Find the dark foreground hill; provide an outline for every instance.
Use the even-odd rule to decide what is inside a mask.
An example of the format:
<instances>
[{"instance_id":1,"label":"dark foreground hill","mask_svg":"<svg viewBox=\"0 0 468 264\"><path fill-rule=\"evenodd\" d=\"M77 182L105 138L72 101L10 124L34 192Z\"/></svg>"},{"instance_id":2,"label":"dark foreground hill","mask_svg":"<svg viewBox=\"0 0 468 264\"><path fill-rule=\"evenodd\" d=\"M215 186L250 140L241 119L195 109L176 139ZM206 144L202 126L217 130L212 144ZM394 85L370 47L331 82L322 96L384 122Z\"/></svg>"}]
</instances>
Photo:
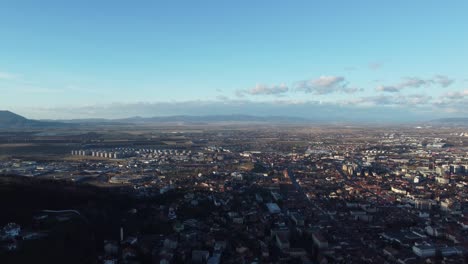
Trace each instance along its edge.
<instances>
[{"instance_id":1,"label":"dark foreground hill","mask_svg":"<svg viewBox=\"0 0 468 264\"><path fill-rule=\"evenodd\" d=\"M117 239L123 215L132 205L132 200L127 197L106 190L88 186L77 185L70 183L14 176L2 176L0 178L0 207L2 211L0 215L0 228L11 222L19 224L25 232L29 230L40 231L47 233L46 237L36 240L21 241L19 249L11 253L0 249L0 263L96 263L97 256L101 253L104 239ZM83 217L77 217L67 221L59 222L52 222L38 224L34 221L33 217L45 209L52 210L58 210L71 209L79 211Z\"/></svg>"},{"instance_id":2,"label":"dark foreground hill","mask_svg":"<svg viewBox=\"0 0 468 264\"><path fill-rule=\"evenodd\" d=\"M169 192L161 196L149 198L136 198L130 195L128 189L117 187L101 188L85 184L11 175L0 175L0 229L8 223L13 222L20 225L24 232L41 232L48 235L42 238L29 240L20 240L18 249L12 252L4 251L0 240L0 264L19 263L51 263L90 264L100 263L98 256L103 254L104 240L110 240L119 241L121 226L125 231L125 236L141 234L149 235L166 234L172 230L172 224L167 221L163 221L158 218L159 214L154 214L155 209L176 199L175 195L179 199L186 194L186 190L176 193ZM42 210L77 210L81 216L74 214L70 219L58 220L51 215L44 220L39 221L35 220L35 216L41 215ZM138 263L152 263L150 254L140 254L137 259ZM128 212L133 208L139 208L137 214Z\"/></svg>"}]
</instances>

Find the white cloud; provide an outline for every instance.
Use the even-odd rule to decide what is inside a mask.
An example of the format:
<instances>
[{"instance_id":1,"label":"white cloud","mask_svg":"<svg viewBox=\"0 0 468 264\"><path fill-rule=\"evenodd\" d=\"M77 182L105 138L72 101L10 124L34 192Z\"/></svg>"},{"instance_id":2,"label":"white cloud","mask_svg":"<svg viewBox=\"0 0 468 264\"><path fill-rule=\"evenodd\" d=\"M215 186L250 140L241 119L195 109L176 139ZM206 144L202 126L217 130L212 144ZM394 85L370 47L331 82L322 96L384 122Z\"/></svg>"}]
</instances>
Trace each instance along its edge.
<instances>
[{"instance_id":1,"label":"white cloud","mask_svg":"<svg viewBox=\"0 0 468 264\"><path fill-rule=\"evenodd\" d=\"M442 111L443 112L456 114L461 115L459 114L466 116L468 113L468 108L466 107L468 104L468 94L463 97L457 99L443 98L438 100L433 103L434 109L435 107L434 112L438 112Z\"/></svg>"},{"instance_id":2,"label":"white cloud","mask_svg":"<svg viewBox=\"0 0 468 264\"><path fill-rule=\"evenodd\" d=\"M383 95L363 97L345 102L347 104L356 105L362 105L383 106L396 106L415 107L426 106L431 103L432 97L427 95L421 94L414 94L406 96L400 95Z\"/></svg>"},{"instance_id":3,"label":"white cloud","mask_svg":"<svg viewBox=\"0 0 468 264\"><path fill-rule=\"evenodd\" d=\"M380 85L376 88L376 91L387 92L398 92L400 89L396 87L392 86L388 86Z\"/></svg>"},{"instance_id":4,"label":"white cloud","mask_svg":"<svg viewBox=\"0 0 468 264\"><path fill-rule=\"evenodd\" d=\"M408 77L404 78L401 82L395 85L379 85L375 90L382 92L398 92L403 89L410 88L418 88L427 86L436 85L445 88L451 85L455 80L443 75L437 75L432 78L425 79L416 77Z\"/></svg>"},{"instance_id":5,"label":"white cloud","mask_svg":"<svg viewBox=\"0 0 468 264\"><path fill-rule=\"evenodd\" d=\"M448 78L447 76L441 75L436 75L433 80L436 83L445 88L449 86L456 80Z\"/></svg>"},{"instance_id":6,"label":"white cloud","mask_svg":"<svg viewBox=\"0 0 468 264\"><path fill-rule=\"evenodd\" d=\"M319 78L311 81L314 86L321 87L331 87L339 84L343 82L344 82L345 78L340 76L320 76Z\"/></svg>"},{"instance_id":7,"label":"white cloud","mask_svg":"<svg viewBox=\"0 0 468 264\"><path fill-rule=\"evenodd\" d=\"M404 81L399 84L398 83L398 87L402 89L405 88L411 87L414 88L418 88L425 85L429 85L432 84L432 80L429 79L425 80L420 78L414 77L406 77Z\"/></svg>"},{"instance_id":8,"label":"white cloud","mask_svg":"<svg viewBox=\"0 0 468 264\"><path fill-rule=\"evenodd\" d=\"M264 95L279 94L283 93L288 92L289 88L284 84L281 84L276 86L272 86L270 87L265 85L259 84L253 88L248 91L249 94L256 95Z\"/></svg>"},{"instance_id":9,"label":"white cloud","mask_svg":"<svg viewBox=\"0 0 468 264\"><path fill-rule=\"evenodd\" d=\"M244 90L237 90L236 92L237 96L242 97L247 94L256 96L257 95L280 95L288 92L289 90L288 86L284 84L270 86L262 84L257 84L256 86L250 89Z\"/></svg>"},{"instance_id":10,"label":"white cloud","mask_svg":"<svg viewBox=\"0 0 468 264\"><path fill-rule=\"evenodd\" d=\"M467 97L468 97L468 89L463 90L465 91L456 91L448 92L443 95L441 99L459 100L464 98Z\"/></svg>"},{"instance_id":11,"label":"white cloud","mask_svg":"<svg viewBox=\"0 0 468 264\"><path fill-rule=\"evenodd\" d=\"M363 90L358 88L348 88L348 85L344 77L340 76L320 76L319 78L310 80L301 81L296 84L296 91L315 94L320 95L328 94L338 92L350 93L354 93Z\"/></svg>"}]
</instances>

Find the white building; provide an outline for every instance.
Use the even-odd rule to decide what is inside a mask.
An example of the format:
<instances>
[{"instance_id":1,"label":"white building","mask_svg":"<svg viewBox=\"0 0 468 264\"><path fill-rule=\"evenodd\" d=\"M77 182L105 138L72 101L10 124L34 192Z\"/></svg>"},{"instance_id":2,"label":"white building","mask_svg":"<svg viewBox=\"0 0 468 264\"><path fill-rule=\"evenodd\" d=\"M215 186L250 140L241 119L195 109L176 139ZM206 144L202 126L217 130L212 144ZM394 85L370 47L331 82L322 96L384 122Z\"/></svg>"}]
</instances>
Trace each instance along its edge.
<instances>
[{"instance_id":1,"label":"white building","mask_svg":"<svg viewBox=\"0 0 468 264\"><path fill-rule=\"evenodd\" d=\"M435 256L436 252L436 248L434 246L425 244L421 244L419 245L417 244L412 247L413 252L417 255L417 256L425 258Z\"/></svg>"},{"instance_id":2,"label":"white building","mask_svg":"<svg viewBox=\"0 0 468 264\"><path fill-rule=\"evenodd\" d=\"M275 203L266 203L267 208L270 214L276 214L281 212L281 210L277 204Z\"/></svg>"}]
</instances>

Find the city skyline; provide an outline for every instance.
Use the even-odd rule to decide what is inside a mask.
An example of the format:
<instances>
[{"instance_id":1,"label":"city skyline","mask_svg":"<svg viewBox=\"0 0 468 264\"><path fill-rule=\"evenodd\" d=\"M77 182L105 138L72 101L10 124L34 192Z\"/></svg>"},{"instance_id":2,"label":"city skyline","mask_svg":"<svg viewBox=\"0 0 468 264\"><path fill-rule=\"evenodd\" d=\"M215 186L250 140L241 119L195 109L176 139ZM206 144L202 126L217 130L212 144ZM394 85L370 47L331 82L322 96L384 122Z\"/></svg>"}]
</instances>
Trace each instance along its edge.
<instances>
[{"instance_id":1,"label":"city skyline","mask_svg":"<svg viewBox=\"0 0 468 264\"><path fill-rule=\"evenodd\" d=\"M231 114L278 115L316 118L326 116L333 120L378 120L404 122L467 115L468 77L464 64L468 58L468 38L462 34L468 21L463 12L468 6L465 1L452 1L449 5L436 1L397 1L377 3L373 1L356 1L352 3L307 1L290 4L279 2L251 2L221 3L213 1L174 3L143 1L136 4L112 1L65 3L58 1L27 2L7 1L0 4L0 27L2 34L0 45L0 107L34 119L107 118L122 118L134 116L147 116Z\"/></svg>"}]
</instances>

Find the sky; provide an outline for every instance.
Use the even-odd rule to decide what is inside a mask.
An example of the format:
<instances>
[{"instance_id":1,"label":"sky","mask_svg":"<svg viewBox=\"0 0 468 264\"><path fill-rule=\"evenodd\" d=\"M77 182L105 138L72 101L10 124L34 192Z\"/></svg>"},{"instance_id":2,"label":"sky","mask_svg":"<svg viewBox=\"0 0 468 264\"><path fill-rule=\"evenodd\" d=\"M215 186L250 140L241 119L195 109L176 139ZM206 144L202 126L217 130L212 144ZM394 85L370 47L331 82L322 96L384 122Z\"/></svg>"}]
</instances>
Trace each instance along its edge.
<instances>
[{"instance_id":1,"label":"sky","mask_svg":"<svg viewBox=\"0 0 468 264\"><path fill-rule=\"evenodd\" d=\"M124 1L0 0L0 109L9 110L34 119L107 118L139 116L237 114L299 116L313 119L387 121L407 122L445 117L459 117L468 115L468 15L468 1L407 0L381 1L370 0L284 1L203 1Z\"/></svg>"}]
</instances>

